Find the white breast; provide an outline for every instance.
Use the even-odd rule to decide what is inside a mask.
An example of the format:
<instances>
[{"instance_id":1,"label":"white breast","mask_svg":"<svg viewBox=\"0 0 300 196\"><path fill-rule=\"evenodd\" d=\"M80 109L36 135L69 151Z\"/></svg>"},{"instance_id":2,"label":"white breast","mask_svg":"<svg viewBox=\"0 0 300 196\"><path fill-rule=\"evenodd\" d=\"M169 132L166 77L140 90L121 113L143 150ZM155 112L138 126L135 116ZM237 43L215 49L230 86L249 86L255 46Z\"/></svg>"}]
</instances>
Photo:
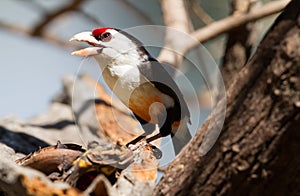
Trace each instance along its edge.
<instances>
[{"instance_id":1,"label":"white breast","mask_svg":"<svg viewBox=\"0 0 300 196\"><path fill-rule=\"evenodd\" d=\"M138 92L139 94L147 96L149 94L159 96L163 100L164 104L167 108L173 106L174 102L172 98L167 95L162 93L146 78L141 74L137 66L127 65L120 65L116 66L106 66L102 73L103 77L107 84L110 88L119 98L124 104L128 106L130 97L132 95L133 91L137 89L140 85L145 83L149 83L148 88L138 88L139 91L146 91L144 92Z\"/></svg>"}]
</instances>

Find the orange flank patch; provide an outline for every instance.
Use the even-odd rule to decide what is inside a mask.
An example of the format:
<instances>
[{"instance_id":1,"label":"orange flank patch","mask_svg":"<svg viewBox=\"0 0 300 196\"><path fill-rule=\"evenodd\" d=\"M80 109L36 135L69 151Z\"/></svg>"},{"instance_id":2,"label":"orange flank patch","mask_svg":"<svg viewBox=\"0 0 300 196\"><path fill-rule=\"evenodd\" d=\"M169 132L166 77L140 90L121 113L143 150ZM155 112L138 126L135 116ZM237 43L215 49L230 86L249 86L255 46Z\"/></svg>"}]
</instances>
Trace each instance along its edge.
<instances>
[{"instance_id":1,"label":"orange flank patch","mask_svg":"<svg viewBox=\"0 0 300 196\"><path fill-rule=\"evenodd\" d=\"M180 121L174 121L172 124L173 127L179 127L180 123Z\"/></svg>"},{"instance_id":2,"label":"orange flank patch","mask_svg":"<svg viewBox=\"0 0 300 196\"><path fill-rule=\"evenodd\" d=\"M138 116L144 120L148 122L157 123L157 120L158 116L163 114L165 110L164 104L162 99L160 96L160 92L155 89L151 84L147 83L144 84L136 88L131 94L129 100L128 107Z\"/></svg>"},{"instance_id":3,"label":"orange flank patch","mask_svg":"<svg viewBox=\"0 0 300 196\"><path fill-rule=\"evenodd\" d=\"M163 103L160 97L156 96L147 97L140 94L138 96L133 93L129 101L129 108L138 116L144 120L148 122L153 121L157 121L157 119L154 119L160 111L161 109L157 108L159 109L152 108L157 106L155 105L157 104L153 105L151 104L158 103L163 104ZM152 120L151 118L152 116Z\"/></svg>"}]
</instances>

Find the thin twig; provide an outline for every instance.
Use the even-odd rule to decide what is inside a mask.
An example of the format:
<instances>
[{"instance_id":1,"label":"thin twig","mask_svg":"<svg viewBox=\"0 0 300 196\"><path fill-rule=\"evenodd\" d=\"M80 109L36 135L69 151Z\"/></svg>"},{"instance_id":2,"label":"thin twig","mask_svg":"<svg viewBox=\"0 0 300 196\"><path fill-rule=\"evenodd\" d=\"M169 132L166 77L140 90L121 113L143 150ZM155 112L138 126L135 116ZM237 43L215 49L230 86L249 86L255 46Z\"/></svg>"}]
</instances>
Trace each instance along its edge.
<instances>
[{"instance_id":1,"label":"thin twig","mask_svg":"<svg viewBox=\"0 0 300 196\"><path fill-rule=\"evenodd\" d=\"M58 45L64 48L67 48L72 50L77 49L78 49L78 46L70 42L68 42L64 40L59 39L57 36L52 36L48 34L42 34L44 35L40 35L40 39L41 38L45 40ZM30 29L16 25L11 23L9 24L1 22L0 23L0 28L17 33L23 35L30 36L31 34L31 33Z\"/></svg>"},{"instance_id":2,"label":"thin twig","mask_svg":"<svg viewBox=\"0 0 300 196\"><path fill-rule=\"evenodd\" d=\"M29 0L25 1L21 0L15 0L23 3L24 2L26 6L30 6L31 9L34 9L34 11L38 11L39 12L44 13L48 10L44 9L46 8L44 7L36 1L34 0Z\"/></svg>"},{"instance_id":3,"label":"thin twig","mask_svg":"<svg viewBox=\"0 0 300 196\"><path fill-rule=\"evenodd\" d=\"M204 23L206 24L206 25L211 23L215 21L205 12L205 11L198 3L196 0L190 0L190 6L195 15Z\"/></svg>"},{"instance_id":4,"label":"thin twig","mask_svg":"<svg viewBox=\"0 0 300 196\"><path fill-rule=\"evenodd\" d=\"M43 33L44 29L47 25L53 21L58 17L67 12L77 10L83 2L87 1L85 0L73 0L72 3L69 4L53 12L46 14L46 16L34 27L32 32L31 33L32 36L39 36Z\"/></svg>"},{"instance_id":5,"label":"thin twig","mask_svg":"<svg viewBox=\"0 0 300 196\"><path fill-rule=\"evenodd\" d=\"M78 13L82 14L82 15L93 23L98 26L106 26L105 24L98 19L92 15L88 13L83 10L79 9L81 10L78 10Z\"/></svg>"}]
</instances>

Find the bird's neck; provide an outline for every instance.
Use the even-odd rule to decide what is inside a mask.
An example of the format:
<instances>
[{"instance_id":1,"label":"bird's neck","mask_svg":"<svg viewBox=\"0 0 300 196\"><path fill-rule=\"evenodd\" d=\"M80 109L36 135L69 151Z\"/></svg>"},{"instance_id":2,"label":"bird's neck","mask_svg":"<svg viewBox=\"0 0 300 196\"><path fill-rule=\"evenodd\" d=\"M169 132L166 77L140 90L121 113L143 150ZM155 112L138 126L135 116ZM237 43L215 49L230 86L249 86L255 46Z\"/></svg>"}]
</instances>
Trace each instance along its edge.
<instances>
[{"instance_id":1,"label":"bird's neck","mask_svg":"<svg viewBox=\"0 0 300 196\"><path fill-rule=\"evenodd\" d=\"M128 65L137 66L142 64L149 60L151 57L147 50L143 47L136 47L122 52L115 50L111 48L105 48L103 49L101 54L97 55L94 56L94 57L100 66L102 70L107 66L119 66Z\"/></svg>"}]
</instances>

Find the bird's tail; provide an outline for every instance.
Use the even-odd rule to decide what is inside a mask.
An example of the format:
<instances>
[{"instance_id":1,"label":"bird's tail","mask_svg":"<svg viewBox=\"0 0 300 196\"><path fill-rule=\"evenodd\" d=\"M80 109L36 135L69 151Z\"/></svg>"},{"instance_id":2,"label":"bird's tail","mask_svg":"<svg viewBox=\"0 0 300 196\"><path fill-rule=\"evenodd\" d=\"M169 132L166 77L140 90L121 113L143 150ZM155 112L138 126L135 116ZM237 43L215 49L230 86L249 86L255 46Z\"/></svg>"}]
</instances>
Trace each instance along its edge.
<instances>
[{"instance_id":1,"label":"bird's tail","mask_svg":"<svg viewBox=\"0 0 300 196\"><path fill-rule=\"evenodd\" d=\"M179 153L184 147L191 139L192 137L189 131L188 125L189 119L185 118L183 119L182 119L178 125L173 125L172 132L172 139L173 145L175 152L176 155L179 154Z\"/></svg>"}]
</instances>

